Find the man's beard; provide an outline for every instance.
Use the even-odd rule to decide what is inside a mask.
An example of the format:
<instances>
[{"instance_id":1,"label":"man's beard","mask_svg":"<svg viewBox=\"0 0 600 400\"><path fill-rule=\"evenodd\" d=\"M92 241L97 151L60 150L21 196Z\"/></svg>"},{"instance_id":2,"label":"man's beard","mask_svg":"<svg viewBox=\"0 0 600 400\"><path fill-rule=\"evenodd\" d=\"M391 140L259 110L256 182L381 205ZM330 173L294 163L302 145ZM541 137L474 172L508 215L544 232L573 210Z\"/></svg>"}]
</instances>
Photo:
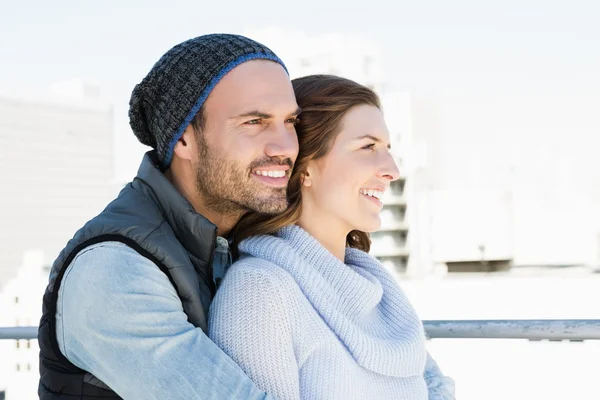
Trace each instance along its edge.
<instances>
[{"instance_id":1,"label":"man's beard","mask_svg":"<svg viewBox=\"0 0 600 400\"><path fill-rule=\"evenodd\" d=\"M249 173L254 169L262 166L277 165L286 165L290 167L288 174L292 169L292 161L288 159L270 158L266 157L260 160L256 160L246 167L237 162L221 157L208 147L201 132L198 139L200 151L199 162L196 171L196 186L206 207L222 215L239 216L251 211L266 214L277 214L283 212L288 206L286 187L278 188L269 187L252 178Z\"/></svg>"}]
</instances>

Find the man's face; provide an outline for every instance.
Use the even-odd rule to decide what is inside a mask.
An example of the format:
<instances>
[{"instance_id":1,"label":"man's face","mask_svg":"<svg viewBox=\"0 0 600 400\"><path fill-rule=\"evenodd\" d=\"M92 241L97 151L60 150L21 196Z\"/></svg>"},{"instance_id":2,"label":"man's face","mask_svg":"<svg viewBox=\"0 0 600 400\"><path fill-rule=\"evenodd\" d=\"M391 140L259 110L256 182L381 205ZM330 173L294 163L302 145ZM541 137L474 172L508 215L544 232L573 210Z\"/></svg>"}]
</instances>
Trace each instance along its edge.
<instances>
[{"instance_id":1,"label":"man's face","mask_svg":"<svg viewBox=\"0 0 600 400\"><path fill-rule=\"evenodd\" d=\"M290 80L283 67L273 61L255 60L241 64L228 73L214 88L204 105L204 129L197 135L199 154L195 161L196 185L205 206L219 213L228 214L250 211L273 214L283 212L287 207L286 188L293 165L298 153L298 142L294 126L299 111Z\"/></svg>"}]
</instances>

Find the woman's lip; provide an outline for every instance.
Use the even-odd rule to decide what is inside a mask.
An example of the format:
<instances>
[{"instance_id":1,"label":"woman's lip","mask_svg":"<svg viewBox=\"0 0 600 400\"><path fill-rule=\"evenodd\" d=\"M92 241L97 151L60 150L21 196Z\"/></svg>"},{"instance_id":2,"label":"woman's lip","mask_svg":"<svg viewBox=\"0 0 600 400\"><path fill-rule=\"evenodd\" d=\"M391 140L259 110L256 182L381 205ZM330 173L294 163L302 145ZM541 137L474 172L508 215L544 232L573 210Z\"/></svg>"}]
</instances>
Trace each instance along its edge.
<instances>
[{"instance_id":1,"label":"woman's lip","mask_svg":"<svg viewBox=\"0 0 600 400\"><path fill-rule=\"evenodd\" d=\"M371 201L377 205L381 207L383 206L383 203L378 199L374 197L366 195L361 193L361 197L362 196L366 198Z\"/></svg>"}]
</instances>

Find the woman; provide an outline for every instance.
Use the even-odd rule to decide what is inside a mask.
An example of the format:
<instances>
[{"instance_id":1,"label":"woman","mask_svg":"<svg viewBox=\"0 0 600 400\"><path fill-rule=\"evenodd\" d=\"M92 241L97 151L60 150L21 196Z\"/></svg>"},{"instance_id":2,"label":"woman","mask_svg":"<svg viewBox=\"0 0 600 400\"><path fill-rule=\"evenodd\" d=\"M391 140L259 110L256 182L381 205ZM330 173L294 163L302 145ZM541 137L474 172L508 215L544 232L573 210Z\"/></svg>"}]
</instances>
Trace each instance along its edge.
<instances>
[{"instance_id":1,"label":"woman","mask_svg":"<svg viewBox=\"0 0 600 400\"><path fill-rule=\"evenodd\" d=\"M376 259L367 254L370 246L369 233L380 229L381 198L399 173L390 152L389 136L376 94L369 89L349 80L334 76L316 75L293 80L298 105L303 109L297 128L300 151L288 185L289 209L278 216L249 214L238 224L234 236L239 242L240 260L230 268L211 307L209 327L211 338L241 366L260 388L281 399L454 399L453 382L444 376L426 351L423 325L411 305L392 277Z\"/></svg>"}]
</instances>

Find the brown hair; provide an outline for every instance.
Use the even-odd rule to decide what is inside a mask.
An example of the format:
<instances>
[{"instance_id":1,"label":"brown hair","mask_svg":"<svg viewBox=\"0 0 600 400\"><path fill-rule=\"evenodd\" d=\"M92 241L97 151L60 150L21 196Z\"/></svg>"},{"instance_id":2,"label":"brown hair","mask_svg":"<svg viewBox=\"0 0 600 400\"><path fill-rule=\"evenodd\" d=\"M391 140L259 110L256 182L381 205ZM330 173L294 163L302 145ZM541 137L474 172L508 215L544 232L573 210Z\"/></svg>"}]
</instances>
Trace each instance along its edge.
<instances>
[{"instance_id":1,"label":"brown hair","mask_svg":"<svg viewBox=\"0 0 600 400\"><path fill-rule=\"evenodd\" d=\"M302 207L302 197L301 193L303 176L306 170L309 161L318 159L328 154L341 128L341 121L344 116L351 108L361 105L371 105L381 109L380 101L376 93L372 90L353 81L341 77L329 75L312 75L292 80L297 102L302 110L296 127L299 143L299 153L288 184L287 193L289 206L283 213L276 215L267 215L251 212L243 216L233 231L234 250L242 240L251 236L263 234L273 234L283 227L296 223L300 217ZM355 248L368 252L371 244L369 233L354 230L348 234L346 241L347 246Z\"/></svg>"}]
</instances>

